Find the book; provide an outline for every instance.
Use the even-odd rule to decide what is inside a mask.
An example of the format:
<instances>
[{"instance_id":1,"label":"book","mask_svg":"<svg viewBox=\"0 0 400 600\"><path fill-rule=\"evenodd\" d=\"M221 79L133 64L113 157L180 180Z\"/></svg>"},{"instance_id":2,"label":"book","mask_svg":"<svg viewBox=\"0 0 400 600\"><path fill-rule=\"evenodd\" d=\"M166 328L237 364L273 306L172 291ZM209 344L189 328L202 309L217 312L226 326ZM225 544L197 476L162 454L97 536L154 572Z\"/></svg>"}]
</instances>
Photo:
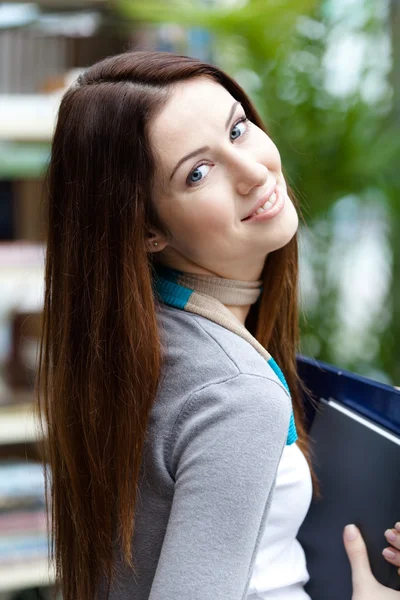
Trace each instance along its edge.
<instances>
[{"instance_id":1,"label":"book","mask_svg":"<svg viewBox=\"0 0 400 600\"><path fill-rule=\"evenodd\" d=\"M392 387L319 363L312 364L303 362L298 370L307 376L302 377L317 399L317 406L308 403L309 431L314 469L320 483L321 499L313 499L308 513L299 531L298 538L305 552L310 579L305 588L313 600L352 600L351 568L343 543L343 530L346 524L353 523L359 527L365 541L373 574L380 583L395 590L400 590L400 578L396 567L387 562L382 555L383 548L389 546L383 532L400 520L400 428L397 422L398 409L400 405L400 393Z\"/></svg>"}]
</instances>

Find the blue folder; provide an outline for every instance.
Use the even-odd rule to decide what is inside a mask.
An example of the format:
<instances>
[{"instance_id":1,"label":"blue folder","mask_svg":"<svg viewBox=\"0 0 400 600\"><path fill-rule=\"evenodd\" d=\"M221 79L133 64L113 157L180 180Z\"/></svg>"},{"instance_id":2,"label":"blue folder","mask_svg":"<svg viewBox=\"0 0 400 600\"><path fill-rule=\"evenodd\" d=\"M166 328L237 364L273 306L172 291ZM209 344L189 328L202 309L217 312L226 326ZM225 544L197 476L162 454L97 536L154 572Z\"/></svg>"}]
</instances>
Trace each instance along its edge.
<instances>
[{"instance_id":1,"label":"blue folder","mask_svg":"<svg viewBox=\"0 0 400 600\"><path fill-rule=\"evenodd\" d=\"M331 397L375 422L395 434L400 436L400 391L392 386L372 380L367 378L312 358L298 355L297 360L298 371L302 379L311 390L316 399ZM314 407L306 397L305 406L310 427L315 413Z\"/></svg>"},{"instance_id":2,"label":"blue folder","mask_svg":"<svg viewBox=\"0 0 400 600\"><path fill-rule=\"evenodd\" d=\"M379 582L395 590L400 590L400 578L395 567L382 558L382 550L389 545L383 535L385 530L393 527L395 522L400 520L400 391L395 388L335 367L326 363L298 355L297 362L299 375L311 392L311 397L305 396L304 401L311 444L313 466L320 483L322 499L313 499L305 520L300 529L298 538L305 551L310 580L305 589L313 600L351 600L352 593L350 565L342 541L343 528L348 523L355 523L361 531L366 542L372 571Z\"/></svg>"}]
</instances>

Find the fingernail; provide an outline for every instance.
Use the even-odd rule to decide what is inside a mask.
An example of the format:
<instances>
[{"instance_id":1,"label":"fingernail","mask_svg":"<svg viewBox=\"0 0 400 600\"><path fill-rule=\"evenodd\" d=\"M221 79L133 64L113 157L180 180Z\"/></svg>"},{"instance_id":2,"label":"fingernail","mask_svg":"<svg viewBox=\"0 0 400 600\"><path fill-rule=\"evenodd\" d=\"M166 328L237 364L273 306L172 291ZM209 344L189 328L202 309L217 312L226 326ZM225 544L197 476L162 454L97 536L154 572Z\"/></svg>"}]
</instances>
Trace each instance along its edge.
<instances>
[{"instance_id":1,"label":"fingernail","mask_svg":"<svg viewBox=\"0 0 400 600\"><path fill-rule=\"evenodd\" d=\"M353 541L357 538L358 534L358 530L354 524L350 524L345 526L345 536L348 541Z\"/></svg>"},{"instance_id":2,"label":"fingernail","mask_svg":"<svg viewBox=\"0 0 400 600\"><path fill-rule=\"evenodd\" d=\"M398 522L395 524L395 528L400 532L400 522Z\"/></svg>"},{"instance_id":3,"label":"fingernail","mask_svg":"<svg viewBox=\"0 0 400 600\"><path fill-rule=\"evenodd\" d=\"M397 534L393 532L394 531L388 529L388 530L385 531L385 537L391 542L395 542L397 539Z\"/></svg>"},{"instance_id":4,"label":"fingernail","mask_svg":"<svg viewBox=\"0 0 400 600\"><path fill-rule=\"evenodd\" d=\"M385 557L392 560L396 558L396 555L392 550L388 549L384 549L382 553Z\"/></svg>"}]
</instances>

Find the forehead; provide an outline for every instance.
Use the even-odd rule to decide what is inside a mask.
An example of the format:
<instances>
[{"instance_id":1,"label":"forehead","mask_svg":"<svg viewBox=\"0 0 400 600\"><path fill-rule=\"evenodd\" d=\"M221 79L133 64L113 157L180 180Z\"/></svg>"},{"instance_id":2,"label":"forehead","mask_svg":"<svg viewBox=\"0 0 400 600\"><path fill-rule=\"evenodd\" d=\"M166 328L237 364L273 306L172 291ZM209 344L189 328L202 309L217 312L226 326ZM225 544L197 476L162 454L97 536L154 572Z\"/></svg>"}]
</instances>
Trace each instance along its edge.
<instances>
[{"instance_id":1,"label":"forehead","mask_svg":"<svg viewBox=\"0 0 400 600\"><path fill-rule=\"evenodd\" d=\"M210 143L209 134L214 131L224 130L226 120L230 109L235 100L229 92L220 84L207 77L203 76L179 83L173 87L167 102L161 111L153 120L149 128L150 141L157 155L170 166L183 155L194 150L200 145Z\"/></svg>"}]
</instances>

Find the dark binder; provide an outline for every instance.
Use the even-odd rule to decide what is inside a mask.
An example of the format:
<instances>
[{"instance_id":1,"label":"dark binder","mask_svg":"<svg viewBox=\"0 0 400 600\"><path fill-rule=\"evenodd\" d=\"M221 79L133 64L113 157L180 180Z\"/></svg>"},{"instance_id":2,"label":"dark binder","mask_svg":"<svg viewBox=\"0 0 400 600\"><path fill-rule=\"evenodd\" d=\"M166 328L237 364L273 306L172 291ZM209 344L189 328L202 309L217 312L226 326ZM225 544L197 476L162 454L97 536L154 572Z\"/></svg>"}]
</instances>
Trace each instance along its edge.
<instances>
[{"instance_id":1,"label":"dark binder","mask_svg":"<svg viewBox=\"0 0 400 600\"><path fill-rule=\"evenodd\" d=\"M317 402L317 410L309 400L305 398L315 471L320 483L322 498L313 500L305 520L299 532L298 538L305 551L310 580L305 589L313 600L351 600L352 592L350 565L343 546L342 535L345 524L355 523L361 531L367 546L372 571L379 582L395 590L400 590L400 577L395 566L388 563L382 556L382 549L389 545L383 534L386 529L393 527L400 518L400 392L394 388L320 362L298 357L298 366L300 375L312 392Z\"/></svg>"}]
</instances>

